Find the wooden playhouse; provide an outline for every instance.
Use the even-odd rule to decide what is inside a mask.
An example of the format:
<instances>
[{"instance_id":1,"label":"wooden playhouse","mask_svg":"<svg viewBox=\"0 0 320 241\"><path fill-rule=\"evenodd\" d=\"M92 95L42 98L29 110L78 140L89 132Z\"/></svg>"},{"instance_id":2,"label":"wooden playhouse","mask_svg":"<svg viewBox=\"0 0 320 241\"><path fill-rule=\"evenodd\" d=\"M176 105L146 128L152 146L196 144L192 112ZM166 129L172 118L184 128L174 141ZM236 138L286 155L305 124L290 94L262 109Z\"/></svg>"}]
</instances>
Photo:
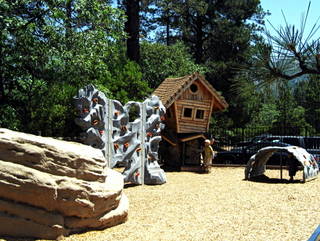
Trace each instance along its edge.
<instances>
[{"instance_id":1,"label":"wooden playhouse","mask_svg":"<svg viewBox=\"0 0 320 241\"><path fill-rule=\"evenodd\" d=\"M166 108L165 124L165 128L162 133L162 140L159 151L161 158L166 165L179 168L189 166L199 166L200 162L200 154L202 150L202 145L208 131L210 122L211 115L215 112L224 110L229 106L224 99L200 73L193 73L195 74L177 78L166 78L153 93L159 97Z\"/></svg>"}]
</instances>

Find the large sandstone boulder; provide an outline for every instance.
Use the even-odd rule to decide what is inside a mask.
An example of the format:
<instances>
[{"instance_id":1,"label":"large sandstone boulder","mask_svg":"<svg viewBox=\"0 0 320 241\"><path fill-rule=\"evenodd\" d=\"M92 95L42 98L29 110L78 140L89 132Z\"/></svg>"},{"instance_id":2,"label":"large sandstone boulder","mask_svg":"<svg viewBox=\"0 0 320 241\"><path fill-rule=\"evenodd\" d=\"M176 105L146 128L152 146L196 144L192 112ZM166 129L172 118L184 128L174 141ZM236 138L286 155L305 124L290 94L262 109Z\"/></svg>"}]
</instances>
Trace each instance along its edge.
<instances>
[{"instance_id":1,"label":"large sandstone boulder","mask_svg":"<svg viewBox=\"0 0 320 241\"><path fill-rule=\"evenodd\" d=\"M79 143L69 142L12 131L0 128L0 236L31 237L47 239L55 239L62 236L92 228L100 229L120 224L126 220L128 212L128 201L123 192L123 178L121 174L106 167L106 161L100 150Z\"/></svg>"}]
</instances>

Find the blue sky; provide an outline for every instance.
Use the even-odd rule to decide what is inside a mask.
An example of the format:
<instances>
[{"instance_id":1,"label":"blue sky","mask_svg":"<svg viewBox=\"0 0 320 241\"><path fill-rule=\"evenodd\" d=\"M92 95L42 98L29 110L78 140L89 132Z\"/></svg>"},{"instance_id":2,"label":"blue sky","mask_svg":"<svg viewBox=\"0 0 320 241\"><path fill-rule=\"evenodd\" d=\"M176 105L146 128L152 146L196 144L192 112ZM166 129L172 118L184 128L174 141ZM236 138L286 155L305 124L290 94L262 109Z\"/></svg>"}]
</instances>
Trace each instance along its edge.
<instances>
[{"instance_id":1,"label":"blue sky","mask_svg":"<svg viewBox=\"0 0 320 241\"><path fill-rule=\"evenodd\" d=\"M301 19L302 13L306 14L308 6L310 0L260 0L262 8L266 11L267 9L272 14L266 18L270 21L275 28L278 28L280 25L285 26L285 22L281 10L282 10L287 20L288 24L294 25L300 29ZM311 0L311 5L307 22L304 36L309 33L312 27L317 20L320 16L320 0ZM269 23L266 23L266 27L271 33L273 32L272 28ZM320 37L320 31L319 29L314 37ZM320 25L320 21L319 19L318 25Z\"/></svg>"}]
</instances>

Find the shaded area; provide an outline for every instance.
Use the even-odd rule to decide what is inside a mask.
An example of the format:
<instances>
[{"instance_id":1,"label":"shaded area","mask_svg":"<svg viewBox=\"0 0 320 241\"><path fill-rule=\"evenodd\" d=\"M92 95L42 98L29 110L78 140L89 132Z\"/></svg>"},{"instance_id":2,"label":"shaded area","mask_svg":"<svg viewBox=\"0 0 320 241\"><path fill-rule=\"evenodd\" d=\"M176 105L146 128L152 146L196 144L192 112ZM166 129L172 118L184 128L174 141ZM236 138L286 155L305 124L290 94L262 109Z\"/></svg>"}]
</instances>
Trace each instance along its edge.
<instances>
[{"instance_id":1,"label":"shaded area","mask_svg":"<svg viewBox=\"0 0 320 241\"><path fill-rule=\"evenodd\" d=\"M288 183L302 183L302 181L300 180L293 180L291 181L287 179L275 178L269 178L268 176L264 175L260 175L251 178L250 181L264 183L277 184L277 183L281 184Z\"/></svg>"}]
</instances>

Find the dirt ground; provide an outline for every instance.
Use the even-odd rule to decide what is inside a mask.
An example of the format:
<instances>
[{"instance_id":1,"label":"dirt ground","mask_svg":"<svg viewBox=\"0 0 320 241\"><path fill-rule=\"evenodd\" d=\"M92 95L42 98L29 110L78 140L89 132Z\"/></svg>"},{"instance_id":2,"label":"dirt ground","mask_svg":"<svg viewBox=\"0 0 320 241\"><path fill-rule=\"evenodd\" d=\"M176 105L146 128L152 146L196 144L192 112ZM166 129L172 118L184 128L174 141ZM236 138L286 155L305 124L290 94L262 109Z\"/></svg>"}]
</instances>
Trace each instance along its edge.
<instances>
[{"instance_id":1,"label":"dirt ground","mask_svg":"<svg viewBox=\"0 0 320 241\"><path fill-rule=\"evenodd\" d=\"M280 170L267 170L266 174L270 179L257 182L243 180L244 176L244 167L215 167L210 175L191 172L167 172L168 183L157 186L128 186L123 190L129 199L130 204L128 221L123 224L107 229L99 231L92 231L63 238L64 241L96 241L130 240L138 241L175 240L228 241L232 240L243 241L252 240L257 241L304 241L308 239L320 223L320 178L305 183L280 181ZM301 170L296 176L297 180L302 178ZM284 178L288 178L287 171L283 170Z\"/></svg>"},{"instance_id":2,"label":"dirt ground","mask_svg":"<svg viewBox=\"0 0 320 241\"><path fill-rule=\"evenodd\" d=\"M167 172L168 183L158 186L134 186L128 187L124 190L130 201L129 217L126 223L101 231L92 231L81 234L72 235L63 239L67 241L108 240L197 240L251 240L290 241L307 240L320 223L320 178L305 183L280 181L280 170L267 170L266 175L271 179L258 182L244 181L244 168L231 168L215 167L210 175L191 172ZM302 172L298 172L296 179L302 178ZM284 171L284 178L288 178L287 171Z\"/></svg>"}]
</instances>

